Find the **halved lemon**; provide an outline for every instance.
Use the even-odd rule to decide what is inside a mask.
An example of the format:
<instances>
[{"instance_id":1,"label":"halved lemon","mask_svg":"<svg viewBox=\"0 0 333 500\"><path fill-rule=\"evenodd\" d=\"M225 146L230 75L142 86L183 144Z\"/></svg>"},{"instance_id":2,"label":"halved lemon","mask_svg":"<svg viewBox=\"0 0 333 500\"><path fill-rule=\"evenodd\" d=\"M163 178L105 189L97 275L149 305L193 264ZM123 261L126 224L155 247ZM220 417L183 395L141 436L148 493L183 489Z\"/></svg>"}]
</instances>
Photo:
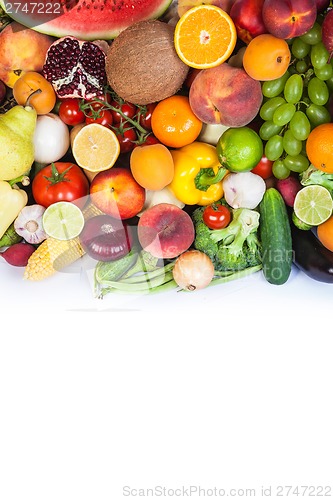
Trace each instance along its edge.
<instances>
[{"instance_id":1,"label":"halved lemon","mask_svg":"<svg viewBox=\"0 0 333 500\"><path fill-rule=\"evenodd\" d=\"M120 145L116 135L111 129L100 124L93 123L84 126L79 130L77 132L72 140L72 153L77 164L84 169L93 172L98 172L106 170L112 167L115 163L120 153Z\"/></svg>"},{"instance_id":2,"label":"halved lemon","mask_svg":"<svg viewBox=\"0 0 333 500\"><path fill-rule=\"evenodd\" d=\"M204 69L214 67L226 61L231 55L235 47L237 39L237 33L235 25L231 17L222 9L213 5L206 5L202 4L194 7L186 11L180 18L175 26L174 39L175 49L179 57L184 63L193 68Z\"/></svg>"}]
</instances>

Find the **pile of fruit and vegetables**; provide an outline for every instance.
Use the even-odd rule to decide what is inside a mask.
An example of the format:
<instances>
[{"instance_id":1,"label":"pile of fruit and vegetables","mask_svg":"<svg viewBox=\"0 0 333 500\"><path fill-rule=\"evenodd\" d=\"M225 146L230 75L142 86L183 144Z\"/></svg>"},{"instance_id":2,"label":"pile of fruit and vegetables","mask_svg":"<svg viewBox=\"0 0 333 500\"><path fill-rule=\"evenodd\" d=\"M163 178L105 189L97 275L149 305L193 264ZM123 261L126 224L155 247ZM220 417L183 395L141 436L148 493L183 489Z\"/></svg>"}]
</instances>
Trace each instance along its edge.
<instances>
[{"instance_id":1,"label":"pile of fruit and vegetables","mask_svg":"<svg viewBox=\"0 0 333 500\"><path fill-rule=\"evenodd\" d=\"M82 258L93 262L95 295L100 298L110 293L148 293L169 290L195 291L260 272L270 285L287 284L293 264L314 280L333 284L333 3L328 0L149 0L80 0L70 3L13 3L0 1L0 258L5 264L22 268L22 279L33 281L48 279Z\"/></svg>"}]
</instances>

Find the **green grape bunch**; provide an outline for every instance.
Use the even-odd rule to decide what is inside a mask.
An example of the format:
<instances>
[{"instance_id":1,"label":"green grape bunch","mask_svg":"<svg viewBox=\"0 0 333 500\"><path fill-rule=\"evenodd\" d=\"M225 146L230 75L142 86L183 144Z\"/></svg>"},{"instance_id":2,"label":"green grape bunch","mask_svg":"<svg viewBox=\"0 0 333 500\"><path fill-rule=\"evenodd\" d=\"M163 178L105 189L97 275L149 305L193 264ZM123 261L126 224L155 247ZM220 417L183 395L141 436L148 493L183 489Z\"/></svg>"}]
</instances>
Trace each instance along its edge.
<instances>
[{"instance_id":1,"label":"green grape bunch","mask_svg":"<svg viewBox=\"0 0 333 500\"><path fill-rule=\"evenodd\" d=\"M262 83L263 102L260 109L259 114L263 122L259 130L259 134L264 143L264 155L273 162L273 175L278 179L286 179L291 172L300 173L306 170L310 164L306 154L306 141L312 129L321 124L331 122L331 117L328 106L330 94L333 90L333 62L322 41L322 32L320 22L318 18L312 28L302 36L289 40L290 49L292 57L290 65L284 75L279 78Z\"/></svg>"}]
</instances>

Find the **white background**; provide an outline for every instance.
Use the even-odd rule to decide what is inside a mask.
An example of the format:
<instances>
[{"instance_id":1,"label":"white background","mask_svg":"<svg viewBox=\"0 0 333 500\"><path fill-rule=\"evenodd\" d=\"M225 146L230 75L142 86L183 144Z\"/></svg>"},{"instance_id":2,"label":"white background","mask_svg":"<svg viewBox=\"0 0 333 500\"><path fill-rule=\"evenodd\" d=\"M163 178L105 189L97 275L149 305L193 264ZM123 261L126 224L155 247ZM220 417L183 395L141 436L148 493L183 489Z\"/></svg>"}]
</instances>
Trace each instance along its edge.
<instances>
[{"instance_id":1,"label":"white background","mask_svg":"<svg viewBox=\"0 0 333 500\"><path fill-rule=\"evenodd\" d=\"M257 499L262 497L262 488L272 487L271 498L297 498L276 495L278 486L331 486L333 496L332 325L332 286L315 282L294 269L287 284L279 287L267 284L260 273L245 279L190 294L172 292L153 296L108 296L102 301L93 298L91 282L86 272L60 273L39 284L22 281L23 271L0 262L0 299L2 315L0 341L0 500L122 500L124 487L128 486L138 493L140 488L166 487L170 496L136 496L143 498L183 498L207 498L214 488L241 490L237 498L245 498L244 489L255 489ZM175 496L179 488L202 487L201 495Z\"/></svg>"}]
</instances>

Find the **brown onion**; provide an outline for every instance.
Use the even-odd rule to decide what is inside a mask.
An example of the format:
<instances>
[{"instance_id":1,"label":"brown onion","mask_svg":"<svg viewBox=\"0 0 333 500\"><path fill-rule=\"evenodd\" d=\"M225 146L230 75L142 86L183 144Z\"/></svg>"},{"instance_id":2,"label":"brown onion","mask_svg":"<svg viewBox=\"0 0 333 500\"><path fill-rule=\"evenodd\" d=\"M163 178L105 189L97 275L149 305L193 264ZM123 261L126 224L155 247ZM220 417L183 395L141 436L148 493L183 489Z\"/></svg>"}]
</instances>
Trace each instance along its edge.
<instances>
[{"instance_id":1,"label":"brown onion","mask_svg":"<svg viewBox=\"0 0 333 500\"><path fill-rule=\"evenodd\" d=\"M179 256L176 260L173 269L173 277L178 286L185 290L192 291L202 289L208 286L212 280L215 272L213 263L209 257L204 253L198 250L188 250Z\"/></svg>"}]
</instances>

